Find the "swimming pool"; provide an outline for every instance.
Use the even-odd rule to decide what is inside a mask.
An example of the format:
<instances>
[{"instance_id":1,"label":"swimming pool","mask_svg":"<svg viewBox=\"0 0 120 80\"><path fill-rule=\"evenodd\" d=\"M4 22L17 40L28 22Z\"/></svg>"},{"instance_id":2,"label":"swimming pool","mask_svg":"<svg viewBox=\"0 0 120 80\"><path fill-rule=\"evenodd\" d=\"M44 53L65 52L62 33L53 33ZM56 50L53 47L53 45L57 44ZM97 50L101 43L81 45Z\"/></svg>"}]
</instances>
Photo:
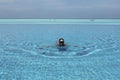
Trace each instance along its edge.
<instances>
[{"instance_id":1,"label":"swimming pool","mask_svg":"<svg viewBox=\"0 0 120 80\"><path fill-rule=\"evenodd\" d=\"M83 20L77 19L78 20L73 19L69 20L70 19L15 19L1 19L0 22L0 80L119 80L120 78L120 24L120 20L91 20L87 19ZM55 44L57 40L61 37L65 39L65 43L69 45L68 46L66 50L61 51L56 48Z\"/></svg>"}]
</instances>

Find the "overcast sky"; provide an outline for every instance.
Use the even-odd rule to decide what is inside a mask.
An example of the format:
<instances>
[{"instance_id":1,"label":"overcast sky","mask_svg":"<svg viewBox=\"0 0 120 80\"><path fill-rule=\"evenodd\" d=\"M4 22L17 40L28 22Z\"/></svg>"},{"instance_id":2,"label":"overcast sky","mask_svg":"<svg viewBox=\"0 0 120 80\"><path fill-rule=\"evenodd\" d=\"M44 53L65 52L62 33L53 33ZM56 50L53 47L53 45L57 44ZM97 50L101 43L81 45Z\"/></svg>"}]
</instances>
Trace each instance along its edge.
<instances>
[{"instance_id":1,"label":"overcast sky","mask_svg":"<svg viewBox=\"0 0 120 80\"><path fill-rule=\"evenodd\" d=\"M0 0L0 18L120 18L120 0Z\"/></svg>"}]
</instances>

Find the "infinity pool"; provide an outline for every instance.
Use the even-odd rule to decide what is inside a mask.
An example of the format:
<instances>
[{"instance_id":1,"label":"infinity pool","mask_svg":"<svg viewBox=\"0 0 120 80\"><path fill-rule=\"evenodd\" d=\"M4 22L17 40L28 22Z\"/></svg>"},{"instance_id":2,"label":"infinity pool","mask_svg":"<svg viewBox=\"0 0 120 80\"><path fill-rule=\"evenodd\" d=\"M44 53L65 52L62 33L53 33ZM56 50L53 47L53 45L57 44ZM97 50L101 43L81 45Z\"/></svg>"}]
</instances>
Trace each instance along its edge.
<instances>
[{"instance_id":1,"label":"infinity pool","mask_svg":"<svg viewBox=\"0 0 120 80\"><path fill-rule=\"evenodd\" d=\"M0 20L0 80L119 80L120 78L120 20L66 20L46 20L43 19L39 20ZM59 38L65 38L65 43L69 46L64 50L60 50L55 46L56 42Z\"/></svg>"}]
</instances>

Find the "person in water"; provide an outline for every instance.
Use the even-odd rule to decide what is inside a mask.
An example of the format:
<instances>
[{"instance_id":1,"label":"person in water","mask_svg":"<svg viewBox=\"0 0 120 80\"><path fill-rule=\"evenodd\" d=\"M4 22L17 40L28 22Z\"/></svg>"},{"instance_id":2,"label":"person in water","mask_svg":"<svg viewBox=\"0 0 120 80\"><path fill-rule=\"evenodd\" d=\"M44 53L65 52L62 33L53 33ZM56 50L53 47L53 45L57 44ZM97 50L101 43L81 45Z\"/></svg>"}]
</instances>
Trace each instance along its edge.
<instances>
[{"instance_id":1,"label":"person in water","mask_svg":"<svg viewBox=\"0 0 120 80\"><path fill-rule=\"evenodd\" d=\"M57 43L56 46L62 47L66 46L65 42L63 38L60 38Z\"/></svg>"},{"instance_id":2,"label":"person in water","mask_svg":"<svg viewBox=\"0 0 120 80\"><path fill-rule=\"evenodd\" d=\"M65 40L62 38L61 38L57 41L55 46L60 49L63 49L68 47L69 46L65 44ZM46 46L48 48L53 46ZM78 46L73 46L76 47L80 47ZM42 49L44 48L40 48L38 49Z\"/></svg>"},{"instance_id":3,"label":"person in water","mask_svg":"<svg viewBox=\"0 0 120 80\"><path fill-rule=\"evenodd\" d=\"M65 40L62 38L60 38L57 43L56 46L63 47L67 46L69 45L65 44ZM76 47L80 47L78 46L73 46Z\"/></svg>"},{"instance_id":4,"label":"person in water","mask_svg":"<svg viewBox=\"0 0 120 80\"><path fill-rule=\"evenodd\" d=\"M56 46L57 47L59 51L66 51L68 47L65 43L64 39L62 38L61 38L57 41Z\"/></svg>"}]
</instances>

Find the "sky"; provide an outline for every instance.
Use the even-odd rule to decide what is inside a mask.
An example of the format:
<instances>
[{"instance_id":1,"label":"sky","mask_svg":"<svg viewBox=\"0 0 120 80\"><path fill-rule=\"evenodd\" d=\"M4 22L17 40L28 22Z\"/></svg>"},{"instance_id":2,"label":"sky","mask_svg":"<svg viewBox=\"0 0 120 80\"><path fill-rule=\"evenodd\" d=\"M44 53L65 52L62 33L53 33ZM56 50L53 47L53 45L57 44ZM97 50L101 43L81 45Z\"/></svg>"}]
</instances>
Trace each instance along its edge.
<instances>
[{"instance_id":1,"label":"sky","mask_svg":"<svg viewBox=\"0 0 120 80\"><path fill-rule=\"evenodd\" d=\"M51 18L49 19L58 18L75 18L79 19L88 18L92 19L95 18L111 18L111 19L115 18L119 19L120 17L120 0L0 0L0 18L38 18L39 19L44 18Z\"/></svg>"}]
</instances>

